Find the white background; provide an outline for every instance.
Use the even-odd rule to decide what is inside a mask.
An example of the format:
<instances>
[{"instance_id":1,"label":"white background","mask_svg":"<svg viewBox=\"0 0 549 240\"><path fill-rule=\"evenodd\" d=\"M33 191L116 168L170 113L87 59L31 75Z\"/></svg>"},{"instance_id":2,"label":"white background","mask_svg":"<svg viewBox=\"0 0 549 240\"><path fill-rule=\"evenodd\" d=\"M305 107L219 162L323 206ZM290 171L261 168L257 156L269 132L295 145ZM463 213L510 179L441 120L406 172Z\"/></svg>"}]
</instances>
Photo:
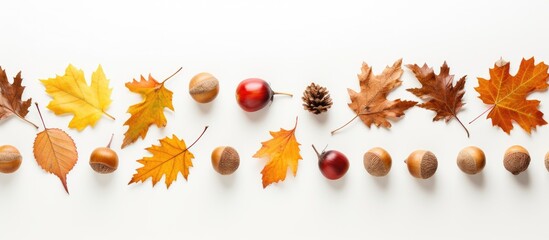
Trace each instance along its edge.
<instances>
[{"instance_id":1,"label":"white background","mask_svg":"<svg viewBox=\"0 0 549 240\"><path fill-rule=\"evenodd\" d=\"M549 175L543 164L549 126L541 127L530 136L516 125L509 137L483 117L469 126L471 138L467 138L457 122L430 122L435 113L419 108L412 109L389 130L365 127L359 120L332 137L329 132L355 115L348 107L347 88L358 89L357 74L363 61L372 65L376 74L401 57L405 64L426 62L437 69L446 60L457 78L467 74L465 109L458 115L466 123L488 108L478 98L476 77L489 77L488 70L500 56L511 62L513 75L522 57L536 56L536 62L549 59L547 25L549 18L547 1L363 1L328 3L319 1L144 1L3 1L0 10L0 64L12 78L19 70L23 71L25 94L41 105L48 125L64 129L75 139L80 159L68 176L69 196L64 192L58 178L43 171L32 157L32 142L39 131L15 117L0 123L0 144L12 144L21 150L24 160L18 173L0 176L0 239L363 239L544 239L549 232L547 227ZM83 69L87 79L101 63L113 89L113 103L108 111L117 121L103 117L95 127L80 132L67 128L71 115L57 116L45 108L50 100L39 80L62 74L69 63ZM124 83L151 72L158 80L167 77L180 67L185 69L165 85L174 92L174 112L165 110L169 125L163 129L151 127L146 138L120 151L127 107L140 101L140 97L124 88ZM163 181L152 189L151 182L127 185L138 164L136 160L150 154L143 149L174 133L188 142L193 142L206 124L211 127L192 150L196 157L187 183L181 177L167 191ZM303 157L297 176L263 190L260 172L266 161L251 157L270 136L267 131L292 128L296 115L299 119L297 135ZM259 76L270 82L275 90L295 93L294 98L276 97L272 106L255 113L243 113L234 100L234 89L240 80ZM352 167L342 180L330 182L320 174L311 144L345 152ZM402 160L415 149L429 149L439 157L439 170L431 180L416 180L409 175ZM300 95L311 81L329 87L335 104L329 113L318 117L302 110ZM192 76L204 70L220 79L221 92L213 104L199 105L188 95L188 82ZM97 175L88 165L89 156L94 147L104 146L113 131L115 149L121 158L119 170L112 175ZM241 165L235 175L223 177L214 172L210 162L210 152L218 145L232 145L241 154ZM393 169L386 178L375 178L368 175L361 164L364 152L375 146L385 147L394 159ZM469 144L484 148L487 158L486 169L481 175L471 177L460 172L455 162L458 151ZM505 148L519 143L531 152L532 162L528 171L514 177L503 168L502 159ZM420 86L407 68L402 78L404 84L389 97L419 100L404 89ZM541 111L549 112L547 92L529 96L542 100ZM32 107L27 118L39 124L38 112Z\"/></svg>"}]
</instances>

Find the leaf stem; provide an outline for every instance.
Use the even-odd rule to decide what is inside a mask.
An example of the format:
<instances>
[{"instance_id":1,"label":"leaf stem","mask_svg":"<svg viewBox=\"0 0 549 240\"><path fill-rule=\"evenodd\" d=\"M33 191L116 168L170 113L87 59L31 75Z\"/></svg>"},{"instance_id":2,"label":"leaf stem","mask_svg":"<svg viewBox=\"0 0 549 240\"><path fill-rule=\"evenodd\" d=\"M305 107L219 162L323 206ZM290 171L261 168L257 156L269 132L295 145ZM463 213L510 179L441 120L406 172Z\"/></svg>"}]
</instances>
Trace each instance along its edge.
<instances>
[{"instance_id":1,"label":"leaf stem","mask_svg":"<svg viewBox=\"0 0 549 240\"><path fill-rule=\"evenodd\" d=\"M483 115L490 111L491 110L496 106L494 105L491 106L491 107L486 110L481 114L475 118L471 121L468 123L470 124L477 120L479 118Z\"/></svg>"},{"instance_id":2,"label":"leaf stem","mask_svg":"<svg viewBox=\"0 0 549 240\"><path fill-rule=\"evenodd\" d=\"M112 120L116 120L113 116L108 113L104 111L102 111L103 113L104 114L108 117L112 119Z\"/></svg>"},{"instance_id":3,"label":"leaf stem","mask_svg":"<svg viewBox=\"0 0 549 240\"><path fill-rule=\"evenodd\" d=\"M12 109L9 107L2 104L0 104L0 107L2 107L9 110L10 111L14 114L19 118L28 123L32 125L37 129L40 128L37 125L23 117L17 113Z\"/></svg>"},{"instance_id":4,"label":"leaf stem","mask_svg":"<svg viewBox=\"0 0 549 240\"><path fill-rule=\"evenodd\" d=\"M110 148L111 148L111 144L113 140L114 134L113 132L111 135L111 136L110 140L107 146L105 147Z\"/></svg>"},{"instance_id":5,"label":"leaf stem","mask_svg":"<svg viewBox=\"0 0 549 240\"><path fill-rule=\"evenodd\" d=\"M454 116L455 120L456 119L466 132L468 138L470 138L470 134L468 130L458 117L455 115Z\"/></svg>"},{"instance_id":6,"label":"leaf stem","mask_svg":"<svg viewBox=\"0 0 549 240\"><path fill-rule=\"evenodd\" d=\"M35 102L35 105L37 109L42 123L44 127L44 129L48 129L47 128L46 126L42 115L40 109L38 105L39 104Z\"/></svg>"},{"instance_id":7,"label":"leaf stem","mask_svg":"<svg viewBox=\"0 0 549 240\"><path fill-rule=\"evenodd\" d=\"M187 151L198 142L198 140L202 139L201 138L209 127L210 126L205 126L204 130L203 131L199 136L190 146L186 148L183 152Z\"/></svg>"},{"instance_id":8,"label":"leaf stem","mask_svg":"<svg viewBox=\"0 0 549 240\"><path fill-rule=\"evenodd\" d=\"M168 77L162 81L161 85L162 83L162 85L168 80L174 76L183 69L182 68L181 66L178 70Z\"/></svg>"},{"instance_id":9,"label":"leaf stem","mask_svg":"<svg viewBox=\"0 0 549 240\"><path fill-rule=\"evenodd\" d=\"M293 94L282 92L277 92L273 91L273 95L284 95L288 96L293 97Z\"/></svg>"},{"instance_id":10,"label":"leaf stem","mask_svg":"<svg viewBox=\"0 0 549 240\"><path fill-rule=\"evenodd\" d=\"M320 157L320 153L319 153L313 143L312 146L312 147L316 154L319 159Z\"/></svg>"},{"instance_id":11,"label":"leaf stem","mask_svg":"<svg viewBox=\"0 0 549 240\"><path fill-rule=\"evenodd\" d=\"M359 114L356 115L349 121L342 126L336 129L331 132L331 135L334 135L334 133L340 130L345 127L352 122L357 118L359 117Z\"/></svg>"}]
</instances>

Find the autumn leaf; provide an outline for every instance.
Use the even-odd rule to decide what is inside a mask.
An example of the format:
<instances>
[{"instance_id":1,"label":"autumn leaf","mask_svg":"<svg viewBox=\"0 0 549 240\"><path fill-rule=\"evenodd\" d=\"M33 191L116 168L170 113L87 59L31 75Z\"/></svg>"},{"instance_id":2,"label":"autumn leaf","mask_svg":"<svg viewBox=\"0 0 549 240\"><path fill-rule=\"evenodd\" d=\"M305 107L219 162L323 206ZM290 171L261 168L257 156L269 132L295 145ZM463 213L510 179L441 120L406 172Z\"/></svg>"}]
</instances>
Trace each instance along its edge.
<instances>
[{"instance_id":1,"label":"autumn leaf","mask_svg":"<svg viewBox=\"0 0 549 240\"><path fill-rule=\"evenodd\" d=\"M281 129L277 132L269 132L273 138L262 143L262 147L252 156L255 158L267 158L269 159L262 171L261 170L263 187L264 189L270 184L285 180L288 168L292 171L293 175L296 176L298 167L298 160L302 159L300 153L299 144L296 139L295 132L297 125L297 117L294 128L290 130Z\"/></svg>"},{"instance_id":2,"label":"autumn leaf","mask_svg":"<svg viewBox=\"0 0 549 240\"><path fill-rule=\"evenodd\" d=\"M60 129L54 128L47 128L44 122L39 109L38 110L45 130L37 134L34 143L33 150L34 156L39 166L47 172L54 174L60 179L66 192L69 193L67 185L67 175L77 162L78 156L75 143L69 135ZM38 108L37 103L36 106Z\"/></svg>"},{"instance_id":3,"label":"autumn leaf","mask_svg":"<svg viewBox=\"0 0 549 240\"><path fill-rule=\"evenodd\" d=\"M104 115L114 120L114 118L105 111L112 102L110 98L112 90L109 86L109 81L106 77L100 64L97 69L92 75L91 82L91 86L88 85L85 79L83 71L70 64L65 70L65 75L47 79L41 81L46 88L46 91L53 99L47 107L57 115L64 114L72 114L74 115L69 124L69 128L74 128L80 131L89 126L94 126L100 118Z\"/></svg>"},{"instance_id":4,"label":"autumn leaf","mask_svg":"<svg viewBox=\"0 0 549 240\"><path fill-rule=\"evenodd\" d=\"M362 65L362 72L358 76L360 87L360 93L348 88L351 103L347 105L356 113L355 117L341 127L333 131L332 134L346 126L357 118L360 118L369 128L373 124L379 127L391 128L391 123L387 120L390 118L398 118L404 115L404 111L416 105L417 102L411 101L404 101L399 99L391 100L387 99L388 94L402 83L400 79L402 75L403 71L401 67L402 59L398 59L391 67L387 66L380 75L374 75L370 66L364 62Z\"/></svg>"},{"instance_id":5,"label":"autumn leaf","mask_svg":"<svg viewBox=\"0 0 549 240\"><path fill-rule=\"evenodd\" d=\"M0 67L0 120L8 118L12 116L16 116L34 126L38 129L38 126L24 118L28 113L28 109L31 104L32 99L30 98L22 102L22 95L25 87L20 84L22 83L21 72L19 72L14 79L13 84L10 84L5 70Z\"/></svg>"},{"instance_id":6,"label":"autumn leaf","mask_svg":"<svg viewBox=\"0 0 549 240\"><path fill-rule=\"evenodd\" d=\"M175 180L180 172L187 181L189 173L189 168L193 166L192 159L194 159L194 155L189 150L203 135L208 127L205 127L202 133L194 143L187 147L184 141L172 134L172 138L166 137L160 140L160 146L153 145L145 150L153 154L152 157L145 157L137 161L144 165L137 170L128 184L140 182L144 182L147 178L152 178L153 187L165 175L165 183L168 189Z\"/></svg>"},{"instance_id":7,"label":"autumn leaf","mask_svg":"<svg viewBox=\"0 0 549 240\"><path fill-rule=\"evenodd\" d=\"M492 124L499 127L509 135L513 127L512 121L516 121L528 134L538 126L548 124L543 118L543 113L537 109L541 101L535 100L527 100L527 96L532 92L546 90L548 86L547 82L548 78L548 66L542 62L535 65L534 57L527 60L522 59L518 72L514 77L509 74L510 63L499 60L490 71L490 79L478 78L479 86L474 89L480 94L479 98L486 104L493 105L480 116L489 111L487 118L492 119ZM475 121L478 117L471 121Z\"/></svg>"},{"instance_id":8,"label":"autumn leaf","mask_svg":"<svg viewBox=\"0 0 549 240\"><path fill-rule=\"evenodd\" d=\"M433 69L426 64L420 67L416 64L406 66L411 70L422 85L422 88L416 88L406 89L418 97L425 101L417 106L434 111L436 114L432 121L436 121L444 119L447 122L454 118L459 122L466 132L468 138L469 136L469 132L456 114L460 111L464 104L462 101L465 91L464 89L466 76L464 76L458 80L455 86L453 84L454 75L449 74L450 70L445 61L440 69L440 73L436 75Z\"/></svg>"},{"instance_id":9,"label":"autumn leaf","mask_svg":"<svg viewBox=\"0 0 549 240\"><path fill-rule=\"evenodd\" d=\"M160 83L157 82L150 74L147 81L142 75L140 81L136 81L134 78L132 82L125 83L125 86L132 92L140 94L143 98L143 99L140 103L130 106L127 112L131 114L131 117L123 124L129 126L122 144L122 148L134 142L140 137L143 139L146 137L150 125L155 124L159 127L166 127L167 121L164 112L164 108L167 108L173 111L172 98L173 92L164 87L164 83L169 79L179 72L182 68L180 69Z\"/></svg>"}]
</instances>

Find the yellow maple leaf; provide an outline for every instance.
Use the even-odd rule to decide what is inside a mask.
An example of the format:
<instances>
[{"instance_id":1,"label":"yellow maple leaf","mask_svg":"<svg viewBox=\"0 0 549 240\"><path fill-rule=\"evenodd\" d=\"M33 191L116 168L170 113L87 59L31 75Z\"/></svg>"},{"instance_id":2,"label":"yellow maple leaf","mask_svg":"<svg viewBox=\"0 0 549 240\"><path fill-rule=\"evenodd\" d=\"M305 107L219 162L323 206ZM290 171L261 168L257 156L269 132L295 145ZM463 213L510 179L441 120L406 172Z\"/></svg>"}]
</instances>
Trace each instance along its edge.
<instances>
[{"instance_id":1,"label":"yellow maple leaf","mask_svg":"<svg viewBox=\"0 0 549 240\"><path fill-rule=\"evenodd\" d=\"M296 176L298 167L298 161L302 158L300 154L299 144L296 139L295 132L297 125L297 117L294 128L290 130L281 129L277 132L269 132L273 138L262 143L262 147L252 156L255 158L268 158L269 160L261 172L262 178L263 188L265 188L269 185L284 180L289 167L295 177Z\"/></svg>"},{"instance_id":2,"label":"yellow maple leaf","mask_svg":"<svg viewBox=\"0 0 549 240\"><path fill-rule=\"evenodd\" d=\"M144 98L140 103L130 106L127 112L131 114L131 117L123 124L128 126L128 130L127 130L121 147L123 148L134 142L140 137L143 139L146 137L150 125L155 124L159 127L166 127L167 121L164 112L164 107L174 111L172 100L173 92L164 87L164 83L180 71L181 68L162 82L160 83L154 79L150 74L147 80L142 75L139 82L134 79L130 82L126 83L125 86L132 92L140 94Z\"/></svg>"},{"instance_id":3,"label":"yellow maple leaf","mask_svg":"<svg viewBox=\"0 0 549 240\"><path fill-rule=\"evenodd\" d=\"M180 139L176 136L172 134L172 138L166 137L160 140L159 139L160 145L153 145L145 150L153 154L152 157L145 157L137 161L144 165L140 168L138 168L128 184L140 182L144 182L147 178L152 178L152 183L154 187L165 175L165 183L168 189L173 182L173 181L177 180L178 173L181 173L187 181L189 173L189 168L193 166L192 159L194 159L194 155L189 150L202 136L208 127L205 127L205 129L196 141L187 148L184 140Z\"/></svg>"},{"instance_id":4,"label":"yellow maple leaf","mask_svg":"<svg viewBox=\"0 0 549 240\"><path fill-rule=\"evenodd\" d=\"M46 91L53 99L47 107L57 115L71 113L74 115L68 127L82 130L88 126L94 126L103 114L114 120L114 117L105 112L112 102L110 96L113 88L109 88L109 81L106 77L100 64L97 69L92 75L91 86L88 85L85 79L83 71L70 64L65 70L65 75L47 79L40 80L46 88Z\"/></svg>"}]
</instances>

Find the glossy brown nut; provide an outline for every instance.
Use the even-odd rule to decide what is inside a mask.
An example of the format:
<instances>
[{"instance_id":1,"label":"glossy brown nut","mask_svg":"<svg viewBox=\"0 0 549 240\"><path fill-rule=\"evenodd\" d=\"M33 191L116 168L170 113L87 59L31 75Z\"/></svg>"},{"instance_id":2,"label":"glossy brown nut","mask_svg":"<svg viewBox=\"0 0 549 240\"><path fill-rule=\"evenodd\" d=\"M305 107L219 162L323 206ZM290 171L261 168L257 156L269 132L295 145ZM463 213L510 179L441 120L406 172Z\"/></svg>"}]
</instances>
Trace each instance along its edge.
<instances>
[{"instance_id":1,"label":"glossy brown nut","mask_svg":"<svg viewBox=\"0 0 549 240\"><path fill-rule=\"evenodd\" d=\"M119 161L116 152L109 148L105 147L99 147L94 150L91 154L89 164L93 170L99 173L105 174L114 172L117 169Z\"/></svg>"},{"instance_id":2,"label":"glossy brown nut","mask_svg":"<svg viewBox=\"0 0 549 240\"><path fill-rule=\"evenodd\" d=\"M219 82L212 74L203 72L196 75L192 78L189 84L189 92L192 98L196 101L200 103L206 103L210 102L215 99L218 94L219 90Z\"/></svg>"},{"instance_id":3,"label":"glossy brown nut","mask_svg":"<svg viewBox=\"0 0 549 240\"><path fill-rule=\"evenodd\" d=\"M14 146L8 145L2 145L4 146L0 146L0 172L5 173L12 173L18 170L20 166L22 161L22 157L19 151Z\"/></svg>"},{"instance_id":4,"label":"glossy brown nut","mask_svg":"<svg viewBox=\"0 0 549 240\"><path fill-rule=\"evenodd\" d=\"M211 155L212 165L215 171L223 175L229 175L233 173L238 169L240 161L238 152L234 148L227 146L222 146L214 149Z\"/></svg>"},{"instance_id":5,"label":"glossy brown nut","mask_svg":"<svg viewBox=\"0 0 549 240\"><path fill-rule=\"evenodd\" d=\"M503 162L506 169L514 175L518 175L519 174L527 169L530 163L531 159L528 151L524 147L516 145L507 149L505 153Z\"/></svg>"},{"instance_id":6,"label":"glossy brown nut","mask_svg":"<svg viewBox=\"0 0 549 240\"><path fill-rule=\"evenodd\" d=\"M364 154L363 159L364 166L366 170L370 175L379 177L386 176L389 172L391 168L392 164L392 159L388 152L382 148L376 147L369 150Z\"/></svg>"},{"instance_id":7,"label":"glossy brown nut","mask_svg":"<svg viewBox=\"0 0 549 240\"><path fill-rule=\"evenodd\" d=\"M411 175L417 178L424 179L428 179L434 175L438 167L438 161L436 157L432 152L423 150L416 150L409 155L405 162Z\"/></svg>"},{"instance_id":8,"label":"glossy brown nut","mask_svg":"<svg viewBox=\"0 0 549 240\"><path fill-rule=\"evenodd\" d=\"M465 173L470 174L476 174L483 170L485 166L486 162L485 153L479 148L474 146L470 146L461 150L458 155L457 160L457 164L460 169Z\"/></svg>"}]
</instances>

